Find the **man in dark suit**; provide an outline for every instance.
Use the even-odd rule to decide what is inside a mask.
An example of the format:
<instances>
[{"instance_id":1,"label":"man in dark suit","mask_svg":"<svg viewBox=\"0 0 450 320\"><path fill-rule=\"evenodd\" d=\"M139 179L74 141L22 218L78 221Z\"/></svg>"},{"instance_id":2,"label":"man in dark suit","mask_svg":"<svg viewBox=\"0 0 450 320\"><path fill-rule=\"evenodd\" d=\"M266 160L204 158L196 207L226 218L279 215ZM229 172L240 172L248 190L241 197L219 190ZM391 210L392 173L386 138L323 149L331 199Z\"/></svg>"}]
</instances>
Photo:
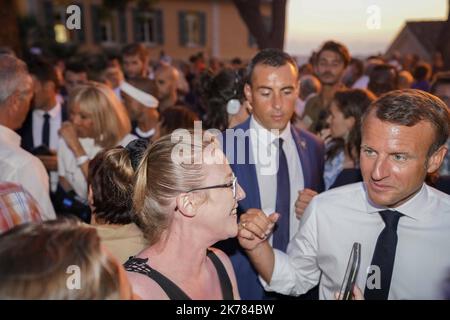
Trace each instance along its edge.
<instances>
[{"instance_id":1,"label":"man in dark suit","mask_svg":"<svg viewBox=\"0 0 450 320\"><path fill-rule=\"evenodd\" d=\"M277 211L280 215L274 232L270 240L275 247L285 251L289 239L293 237L298 227L299 221L295 214L295 202L300 192L306 188L321 192L323 188L323 177L324 153L323 144L313 135L289 125L295 109L295 104L299 89L298 69L295 61L286 53L273 49L264 49L255 56L248 67L248 78L244 88L245 97L252 107L252 115L247 121L232 129L228 129L222 137L223 149L240 184L246 193L246 198L239 202L238 213L242 214L251 210L261 210L267 215ZM235 239L232 239L217 245L230 255L238 281L239 291L242 299L265 299L274 297L265 293L258 280L257 274Z\"/></svg>"},{"instance_id":2,"label":"man in dark suit","mask_svg":"<svg viewBox=\"0 0 450 320\"><path fill-rule=\"evenodd\" d=\"M57 93L59 88L59 82L54 67L47 62L42 60L37 60L29 62L29 70L33 80L34 86L34 96L32 104L32 108L29 112L22 128L18 130L18 134L22 137L21 143L21 147L37 156L43 163L51 177L51 190L55 191L57 182L57 158L56 153L58 148L59 138L58 131L61 127L62 122L66 121L68 117L66 109L58 99Z\"/></svg>"}]
</instances>

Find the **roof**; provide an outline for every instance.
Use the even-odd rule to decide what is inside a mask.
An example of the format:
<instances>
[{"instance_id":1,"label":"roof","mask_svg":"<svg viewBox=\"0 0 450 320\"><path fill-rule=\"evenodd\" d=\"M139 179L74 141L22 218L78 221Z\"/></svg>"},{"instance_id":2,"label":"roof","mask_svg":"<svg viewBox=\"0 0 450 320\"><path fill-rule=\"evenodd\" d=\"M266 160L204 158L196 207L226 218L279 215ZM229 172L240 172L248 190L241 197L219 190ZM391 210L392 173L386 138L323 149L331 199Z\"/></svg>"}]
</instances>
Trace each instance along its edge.
<instances>
[{"instance_id":1,"label":"roof","mask_svg":"<svg viewBox=\"0 0 450 320\"><path fill-rule=\"evenodd\" d=\"M431 53L435 51L437 46L439 37L442 29L446 22L447 21L408 21L405 27L415 35L417 39L423 46L427 51Z\"/></svg>"}]
</instances>

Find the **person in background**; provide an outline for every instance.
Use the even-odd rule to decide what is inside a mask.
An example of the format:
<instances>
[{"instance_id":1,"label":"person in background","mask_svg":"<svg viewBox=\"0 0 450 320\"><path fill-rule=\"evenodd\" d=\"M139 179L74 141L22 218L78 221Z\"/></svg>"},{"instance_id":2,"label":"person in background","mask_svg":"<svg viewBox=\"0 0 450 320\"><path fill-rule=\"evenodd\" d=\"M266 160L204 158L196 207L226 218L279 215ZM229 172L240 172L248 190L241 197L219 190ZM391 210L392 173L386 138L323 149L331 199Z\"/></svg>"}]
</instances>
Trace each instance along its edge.
<instances>
[{"instance_id":1,"label":"person in background","mask_svg":"<svg viewBox=\"0 0 450 320\"><path fill-rule=\"evenodd\" d=\"M121 92L122 100L128 112L128 114L132 122L132 133L140 138L151 140L154 136L159 119L159 113L157 109L159 102L155 97L156 95L156 87L154 81L146 78L133 78L121 84Z\"/></svg>"},{"instance_id":2,"label":"person in background","mask_svg":"<svg viewBox=\"0 0 450 320\"><path fill-rule=\"evenodd\" d=\"M0 182L0 234L12 228L17 225L28 222L37 222L43 220L40 207L36 200L20 185L9 182Z\"/></svg>"},{"instance_id":3,"label":"person in background","mask_svg":"<svg viewBox=\"0 0 450 320\"><path fill-rule=\"evenodd\" d=\"M123 69L126 79L145 77L145 78L149 77L149 57L147 48L141 43L133 43L125 46L122 50L122 55Z\"/></svg>"},{"instance_id":4,"label":"person in background","mask_svg":"<svg viewBox=\"0 0 450 320\"><path fill-rule=\"evenodd\" d=\"M320 93L322 88L320 81L313 75L306 75L301 77L300 76L299 85L300 85L299 98L296 104L296 114L299 119L303 116L304 111L306 105L309 101L311 99Z\"/></svg>"},{"instance_id":5,"label":"person in background","mask_svg":"<svg viewBox=\"0 0 450 320\"><path fill-rule=\"evenodd\" d=\"M237 202L246 196L233 174L216 138L208 133L187 131L181 135L182 139L174 141L169 134L151 144L144 154L137 170L133 198L133 206L138 217L139 224L149 242L149 246L124 264L134 292L144 299L162 299L180 300L197 299L224 300L240 299L233 268L229 259L222 251L211 247L215 242L237 236ZM173 156L175 147L185 151Z\"/></svg>"},{"instance_id":6,"label":"person in background","mask_svg":"<svg viewBox=\"0 0 450 320\"><path fill-rule=\"evenodd\" d=\"M226 130L222 136L222 147L229 160L232 170L248 195L239 202L238 211L239 216L247 212L260 211L268 215L275 211L282 213L283 221L270 239L280 250L285 251L289 239L293 237L300 222L296 216L294 204L300 193L306 188L321 192L323 188L324 147L321 141L315 136L305 130L300 130L291 125L290 121L295 111L295 103L298 97L298 70L295 60L285 52L275 49L265 49L255 55L248 66L248 77L243 89L246 99L252 107L252 114L246 121L231 129ZM237 277L240 293L243 299L267 299L278 298L264 291L248 258L235 239L230 239L217 245L231 257Z\"/></svg>"},{"instance_id":7,"label":"person in background","mask_svg":"<svg viewBox=\"0 0 450 320\"><path fill-rule=\"evenodd\" d=\"M225 129L234 127L245 121L249 115L248 111L244 103L245 99L243 95L243 86L242 77L239 72L229 69L225 69L215 75L206 75L202 78L204 91L203 96L206 106L207 114L206 112L205 128L213 128L223 132Z\"/></svg>"},{"instance_id":8,"label":"person in background","mask_svg":"<svg viewBox=\"0 0 450 320\"><path fill-rule=\"evenodd\" d=\"M386 64L375 65L370 74L370 78L367 89L368 89L378 97L385 93L398 89L398 72L396 68L390 65Z\"/></svg>"},{"instance_id":9,"label":"person in background","mask_svg":"<svg viewBox=\"0 0 450 320\"><path fill-rule=\"evenodd\" d=\"M89 162L89 173L88 177L89 189L89 203L92 211L91 220L91 224L96 228L102 243L122 264L131 256L140 252L147 246L147 242L144 238L143 234L136 224L136 217L132 207L132 197L135 171L148 143L147 139L139 139L131 142L125 147L117 147L101 151Z\"/></svg>"},{"instance_id":10,"label":"person in background","mask_svg":"<svg viewBox=\"0 0 450 320\"><path fill-rule=\"evenodd\" d=\"M155 80L157 88L157 97L159 101L159 111L163 112L167 107L174 106L178 103L178 95L177 91L179 72L175 67L171 66L163 65L158 68L155 73Z\"/></svg>"},{"instance_id":11,"label":"person in background","mask_svg":"<svg viewBox=\"0 0 450 320\"><path fill-rule=\"evenodd\" d=\"M430 79L432 74L432 70L430 65L428 63L422 62L416 65L413 75L415 80L411 87L413 89L417 89L422 90L428 92L430 91Z\"/></svg>"},{"instance_id":12,"label":"person in background","mask_svg":"<svg viewBox=\"0 0 450 320\"><path fill-rule=\"evenodd\" d=\"M100 150L120 145L125 146L137 137L131 134L131 124L125 108L108 86L98 83L90 82L76 88L69 100L70 121L64 123L59 133L62 139L58 153L58 163L59 183L66 193L72 190L83 200L87 199L87 180L89 162Z\"/></svg>"},{"instance_id":13,"label":"person in background","mask_svg":"<svg viewBox=\"0 0 450 320\"><path fill-rule=\"evenodd\" d=\"M105 250L101 247L100 240L95 229L74 219L61 219L36 223L27 223L14 228L0 236L0 300L90 300L119 299L128 300L133 298L133 294L125 272L120 263Z\"/></svg>"},{"instance_id":14,"label":"person in background","mask_svg":"<svg viewBox=\"0 0 450 320\"><path fill-rule=\"evenodd\" d=\"M343 44L333 41L327 41L322 46L315 57L314 62L314 70L322 85L322 89L319 95L309 100L305 107L304 114L302 120L307 128L314 133L320 133L326 126L326 119L328 116L328 109L334 95L337 90L345 88L342 79L344 72L350 61L350 55L348 50Z\"/></svg>"},{"instance_id":15,"label":"person in background","mask_svg":"<svg viewBox=\"0 0 450 320\"><path fill-rule=\"evenodd\" d=\"M160 115L160 117L153 140L154 141L158 139L163 136L170 134L178 129L193 129L194 127L195 121L199 121L198 116L193 112L183 105L178 105L173 107L169 107L163 111Z\"/></svg>"},{"instance_id":16,"label":"person in background","mask_svg":"<svg viewBox=\"0 0 450 320\"><path fill-rule=\"evenodd\" d=\"M88 82L88 71L85 65L81 62L71 62L66 64L66 66L64 74L66 95L65 96L65 101L67 102L68 97L78 85L85 84Z\"/></svg>"},{"instance_id":17,"label":"person in background","mask_svg":"<svg viewBox=\"0 0 450 320\"><path fill-rule=\"evenodd\" d=\"M410 89L414 81L414 79L410 72L405 70L403 70L398 73L398 89Z\"/></svg>"},{"instance_id":18,"label":"person in background","mask_svg":"<svg viewBox=\"0 0 450 320\"><path fill-rule=\"evenodd\" d=\"M51 202L49 194L49 177L41 161L30 153L20 147L21 139L19 135L13 131L20 128L24 122L27 114L30 109L30 104L33 94L33 80L28 72L26 64L21 60L9 55L4 54L0 56L0 181L6 181L20 184L34 197L41 207L43 220L52 219L56 218L55 211Z\"/></svg>"}]
</instances>

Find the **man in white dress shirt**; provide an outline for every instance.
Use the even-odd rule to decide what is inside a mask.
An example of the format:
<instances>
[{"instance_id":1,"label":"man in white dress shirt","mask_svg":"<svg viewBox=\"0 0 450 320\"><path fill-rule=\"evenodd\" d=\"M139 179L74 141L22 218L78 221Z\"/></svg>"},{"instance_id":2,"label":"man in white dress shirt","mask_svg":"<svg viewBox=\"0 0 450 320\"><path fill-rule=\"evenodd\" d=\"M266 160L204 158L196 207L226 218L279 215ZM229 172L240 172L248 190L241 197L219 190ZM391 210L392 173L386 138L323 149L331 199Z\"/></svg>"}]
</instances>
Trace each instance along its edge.
<instances>
[{"instance_id":1,"label":"man in white dress shirt","mask_svg":"<svg viewBox=\"0 0 450 320\"><path fill-rule=\"evenodd\" d=\"M38 202L42 210L43 219L55 219L55 213L49 197L49 179L46 171L41 161L20 147L21 137L12 130L18 129L24 121L29 108L33 92L33 82L23 61L8 55L0 55L0 181L6 181L20 183Z\"/></svg>"},{"instance_id":2,"label":"man in white dress shirt","mask_svg":"<svg viewBox=\"0 0 450 320\"><path fill-rule=\"evenodd\" d=\"M268 217L257 211L243 215L240 221L239 241L260 275L260 279L265 289L289 295L300 295L319 283L320 299L333 299L343 280L353 242L361 243L361 262L355 285L362 290L366 299L443 299L443 284L450 270L450 197L423 183L427 175L438 170L447 151L446 142L449 133L450 115L446 105L436 97L418 90L397 90L383 96L374 102L363 119L360 164L364 182L349 185L320 194L312 200L301 220L298 231L289 244L286 254L272 248L264 235L279 218L276 213Z\"/></svg>"}]
</instances>

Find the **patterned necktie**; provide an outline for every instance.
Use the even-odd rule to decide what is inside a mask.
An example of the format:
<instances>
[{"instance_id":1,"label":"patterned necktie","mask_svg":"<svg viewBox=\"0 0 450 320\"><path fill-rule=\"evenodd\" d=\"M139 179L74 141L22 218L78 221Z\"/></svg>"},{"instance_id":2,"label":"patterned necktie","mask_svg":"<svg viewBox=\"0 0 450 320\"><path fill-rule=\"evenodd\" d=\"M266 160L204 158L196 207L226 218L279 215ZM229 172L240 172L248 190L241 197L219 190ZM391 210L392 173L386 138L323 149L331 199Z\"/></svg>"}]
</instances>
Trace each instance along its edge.
<instances>
[{"instance_id":1,"label":"patterned necktie","mask_svg":"<svg viewBox=\"0 0 450 320\"><path fill-rule=\"evenodd\" d=\"M375 273L368 275L368 278L373 276L375 285L373 285L372 281L366 281L366 286L364 294L365 299L370 300L387 300L389 293L395 257L397 243L398 239L397 234L397 228L399 220L402 214L396 211L385 210L380 212L379 212L385 224L385 227L380 234L377 241L371 264L376 268L372 268ZM376 285L377 282L375 278L379 276L380 280L380 286L378 289ZM375 267L379 267L379 275L376 274L378 269Z\"/></svg>"},{"instance_id":2,"label":"patterned necktie","mask_svg":"<svg viewBox=\"0 0 450 320\"><path fill-rule=\"evenodd\" d=\"M285 252L289 241L289 231L290 209L290 185L289 174L286 155L282 147L284 141L280 138L274 141L277 146L278 144L278 155L279 163L277 175L277 182L276 205L275 211L280 214L280 218L278 219L276 228L273 234L273 247Z\"/></svg>"}]
</instances>

